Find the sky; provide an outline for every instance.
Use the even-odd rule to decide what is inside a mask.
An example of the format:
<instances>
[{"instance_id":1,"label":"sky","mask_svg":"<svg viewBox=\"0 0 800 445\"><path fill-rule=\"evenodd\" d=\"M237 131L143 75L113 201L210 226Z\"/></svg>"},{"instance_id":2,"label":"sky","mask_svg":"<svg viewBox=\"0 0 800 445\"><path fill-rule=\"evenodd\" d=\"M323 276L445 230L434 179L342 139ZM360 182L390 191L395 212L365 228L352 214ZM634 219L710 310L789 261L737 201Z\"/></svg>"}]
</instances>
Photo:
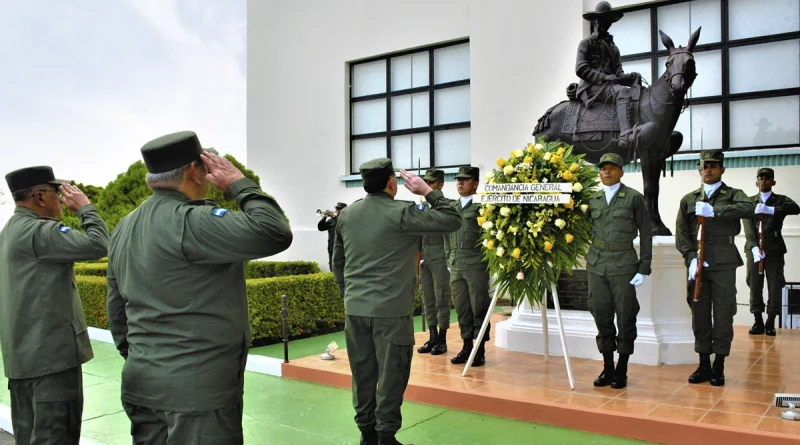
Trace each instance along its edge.
<instances>
[{"instance_id":1,"label":"sky","mask_svg":"<svg viewBox=\"0 0 800 445\"><path fill-rule=\"evenodd\" d=\"M168 133L186 130L196 131L203 147L214 147L222 154L231 154L246 163L246 0L0 0L0 174L31 165L51 165L57 178L104 186L134 162L141 159L139 150L147 141ZM3 179L2 188L9 194Z\"/></svg>"}]
</instances>

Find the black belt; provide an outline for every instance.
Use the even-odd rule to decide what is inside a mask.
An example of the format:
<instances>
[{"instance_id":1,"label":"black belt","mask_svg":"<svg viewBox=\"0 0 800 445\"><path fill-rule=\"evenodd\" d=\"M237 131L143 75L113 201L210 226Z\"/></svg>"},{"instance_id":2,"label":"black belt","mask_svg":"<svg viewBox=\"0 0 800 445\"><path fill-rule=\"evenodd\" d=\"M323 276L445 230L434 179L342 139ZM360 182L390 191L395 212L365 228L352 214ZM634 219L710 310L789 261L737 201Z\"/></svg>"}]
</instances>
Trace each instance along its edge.
<instances>
[{"instance_id":1,"label":"black belt","mask_svg":"<svg viewBox=\"0 0 800 445\"><path fill-rule=\"evenodd\" d=\"M633 249L633 243L608 243L602 240L594 239L592 245L600 250L617 251L622 251L629 250Z\"/></svg>"},{"instance_id":2,"label":"black belt","mask_svg":"<svg viewBox=\"0 0 800 445\"><path fill-rule=\"evenodd\" d=\"M781 232L779 231L765 231L764 234L765 238L776 238L781 237Z\"/></svg>"},{"instance_id":3,"label":"black belt","mask_svg":"<svg viewBox=\"0 0 800 445\"><path fill-rule=\"evenodd\" d=\"M476 240L467 240L457 241L453 244L455 244L454 248L459 249L473 249L477 247L478 245L478 239L474 239Z\"/></svg>"},{"instance_id":4,"label":"black belt","mask_svg":"<svg viewBox=\"0 0 800 445\"><path fill-rule=\"evenodd\" d=\"M707 236L704 241L708 244L734 244L735 236Z\"/></svg>"}]
</instances>

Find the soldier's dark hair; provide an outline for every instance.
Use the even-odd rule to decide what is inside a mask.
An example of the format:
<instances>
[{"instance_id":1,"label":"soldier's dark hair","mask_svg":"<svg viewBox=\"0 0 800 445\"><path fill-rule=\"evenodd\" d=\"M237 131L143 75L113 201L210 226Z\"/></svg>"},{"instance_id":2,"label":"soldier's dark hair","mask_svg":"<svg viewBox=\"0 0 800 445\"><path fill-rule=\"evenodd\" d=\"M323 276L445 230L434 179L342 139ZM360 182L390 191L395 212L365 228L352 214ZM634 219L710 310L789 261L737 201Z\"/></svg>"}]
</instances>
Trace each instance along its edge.
<instances>
[{"instance_id":1,"label":"soldier's dark hair","mask_svg":"<svg viewBox=\"0 0 800 445\"><path fill-rule=\"evenodd\" d=\"M364 184L364 188L367 193L377 193L383 191L386 187L389 181L394 174L387 176L386 180L382 183L373 182L369 182Z\"/></svg>"},{"instance_id":2,"label":"soldier's dark hair","mask_svg":"<svg viewBox=\"0 0 800 445\"><path fill-rule=\"evenodd\" d=\"M15 202L22 202L30 199L34 192L34 186L29 188L23 189L12 192L12 197Z\"/></svg>"}]
</instances>

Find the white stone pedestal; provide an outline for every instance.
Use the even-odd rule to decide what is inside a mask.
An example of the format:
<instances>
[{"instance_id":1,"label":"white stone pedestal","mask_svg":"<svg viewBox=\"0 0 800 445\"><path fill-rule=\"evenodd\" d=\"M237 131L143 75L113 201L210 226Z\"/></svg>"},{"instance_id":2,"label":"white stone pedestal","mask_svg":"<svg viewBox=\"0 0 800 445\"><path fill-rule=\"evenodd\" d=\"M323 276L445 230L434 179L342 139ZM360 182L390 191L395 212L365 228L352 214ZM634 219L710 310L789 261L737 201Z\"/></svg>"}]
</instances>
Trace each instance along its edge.
<instances>
[{"instance_id":1,"label":"white stone pedestal","mask_svg":"<svg viewBox=\"0 0 800 445\"><path fill-rule=\"evenodd\" d=\"M692 364L698 360L694 348L694 338L691 326L691 312L686 300L686 269L682 257L675 247L675 237L653 237L653 250L652 273L636 291L641 309L637 317L637 337L634 354L630 358L631 363L650 365L669 364ZM513 351L544 354L544 347L541 308L532 308L526 301L514 310L510 319L496 324L495 333L496 346ZM602 355L597 351L596 340L597 331L592 315L587 311L561 310L569 356L602 360ZM555 312L549 309L547 313L549 333L549 353L553 355L563 355ZM638 249L638 238L635 243Z\"/></svg>"}]
</instances>

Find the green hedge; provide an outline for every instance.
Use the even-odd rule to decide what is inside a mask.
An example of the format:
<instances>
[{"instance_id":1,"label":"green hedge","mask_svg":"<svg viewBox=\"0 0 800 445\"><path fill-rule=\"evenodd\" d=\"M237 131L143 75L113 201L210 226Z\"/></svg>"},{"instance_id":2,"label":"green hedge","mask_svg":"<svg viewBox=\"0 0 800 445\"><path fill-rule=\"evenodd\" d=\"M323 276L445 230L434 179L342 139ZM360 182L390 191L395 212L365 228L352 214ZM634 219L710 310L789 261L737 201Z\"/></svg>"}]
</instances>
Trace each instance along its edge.
<instances>
[{"instance_id":1,"label":"green hedge","mask_svg":"<svg viewBox=\"0 0 800 445\"><path fill-rule=\"evenodd\" d=\"M335 328L341 328L344 320L344 311L343 302L331 273L318 273L314 274L247 280L247 291L250 319L254 343L264 343L282 338L282 295L287 294L288 312L288 325L290 338L306 337ZM87 321L90 326L108 329L108 323L106 307L107 283L104 277L77 275L76 279Z\"/></svg>"},{"instance_id":2,"label":"green hedge","mask_svg":"<svg viewBox=\"0 0 800 445\"><path fill-rule=\"evenodd\" d=\"M317 262L294 261L280 262L262 261L250 261L245 264L245 279L256 279L285 276L304 275L321 273ZM75 264L75 274L86 276L106 276L107 263L97 263L84 262Z\"/></svg>"}]
</instances>

